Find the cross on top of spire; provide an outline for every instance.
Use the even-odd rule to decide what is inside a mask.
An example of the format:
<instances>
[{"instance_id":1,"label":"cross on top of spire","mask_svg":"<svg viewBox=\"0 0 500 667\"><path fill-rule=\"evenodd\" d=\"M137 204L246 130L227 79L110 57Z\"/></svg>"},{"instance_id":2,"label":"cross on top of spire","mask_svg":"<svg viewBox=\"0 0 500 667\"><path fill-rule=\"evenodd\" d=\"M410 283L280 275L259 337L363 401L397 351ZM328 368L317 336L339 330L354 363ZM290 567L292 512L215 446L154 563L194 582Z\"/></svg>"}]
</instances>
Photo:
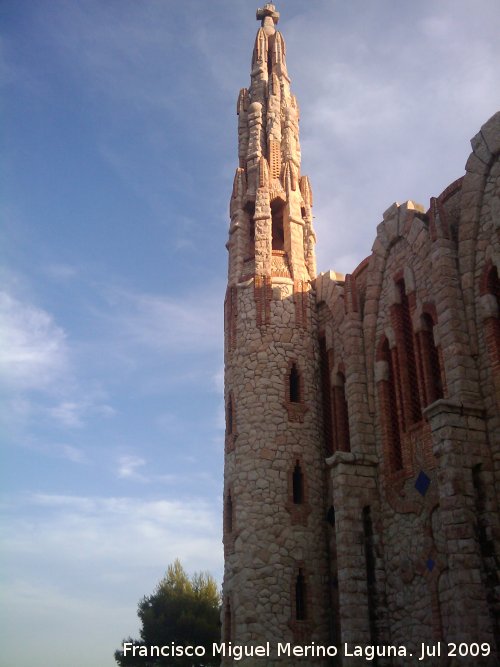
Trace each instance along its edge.
<instances>
[{"instance_id":1,"label":"cross on top of spire","mask_svg":"<svg viewBox=\"0 0 500 667\"><path fill-rule=\"evenodd\" d=\"M277 24L280 16L279 12L276 11L274 4L270 3L266 3L263 8L257 9L256 15L256 19L262 21L262 25L264 25L264 21L266 17L271 17L274 23Z\"/></svg>"}]
</instances>

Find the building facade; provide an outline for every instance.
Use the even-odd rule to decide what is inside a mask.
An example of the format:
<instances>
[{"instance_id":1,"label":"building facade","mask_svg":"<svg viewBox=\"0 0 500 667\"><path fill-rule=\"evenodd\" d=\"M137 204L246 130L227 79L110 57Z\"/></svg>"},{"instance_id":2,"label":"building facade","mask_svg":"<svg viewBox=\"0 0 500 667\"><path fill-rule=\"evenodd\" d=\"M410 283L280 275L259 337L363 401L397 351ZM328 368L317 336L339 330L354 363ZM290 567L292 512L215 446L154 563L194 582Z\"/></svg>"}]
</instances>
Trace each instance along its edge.
<instances>
[{"instance_id":1,"label":"building facade","mask_svg":"<svg viewBox=\"0 0 500 667\"><path fill-rule=\"evenodd\" d=\"M366 655L343 657L344 646L404 646L413 656L379 656L372 665L414 665L422 644L430 648L420 665L500 665L500 339L499 308L500 235L500 113L491 118L474 138L465 174L432 200L428 209L410 201L389 207L377 229L371 255L347 276L331 272L316 275L311 183L301 172L298 104L290 88L284 39L276 27L280 14L268 3L256 13L261 25L256 36L249 89L241 90L237 101L239 156L230 203L229 268L225 308L225 435L223 640L229 644L250 646L281 643L339 647L337 658L280 656L243 658L234 664L287 665L322 664L367 665ZM447 642L464 645L455 658L447 655Z\"/></svg>"}]
</instances>

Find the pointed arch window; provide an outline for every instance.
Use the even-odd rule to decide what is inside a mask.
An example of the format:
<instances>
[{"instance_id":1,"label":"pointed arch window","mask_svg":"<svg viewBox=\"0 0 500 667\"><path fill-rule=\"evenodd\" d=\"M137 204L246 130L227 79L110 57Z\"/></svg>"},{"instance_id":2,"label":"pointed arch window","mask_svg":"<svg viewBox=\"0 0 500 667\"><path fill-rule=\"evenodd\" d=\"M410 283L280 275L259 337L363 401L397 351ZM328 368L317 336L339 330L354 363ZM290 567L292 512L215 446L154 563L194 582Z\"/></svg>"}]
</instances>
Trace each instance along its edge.
<instances>
[{"instance_id":1,"label":"pointed arch window","mask_svg":"<svg viewBox=\"0 0 500 667\"><path fill-rule=\"evenodd\" d=\"M397 391L397 379L395 371L396 350L389 347L389 341L384 337L380 344L377 359L385 364L385 370L384 377L379 380L378 385L380 416L383 434L385 456L391 473L403 469L400 410L398 410Z\"/></svg>"},{"instance_id":2,"label":"pointed arch window","mask_svg":"<svg viewBox=\"0 0 500 667\"><path fill-rule=\"evenodd\" d=\"M417 369L412 321L412 315L410 305L410 299L406 292L405 281L401 278L394 283L398 295L399 303L395 303L391 308L391 319L396 341L396 356L393 369L398 389L398 398L400 402L400 423L403 433L412 425L422 420L419 377ZM413 307L416 293L412 292L411 297Z\"/></svg>"},{"instance_id":3,"label":"pointed arch window","mask_svg":"<svg viewBox=\"0 0 500 667\"><path fill-rule=\"evenodd\" d=\"M418 389L418 380L412 322L409 300L407 294L404 280L400 280L397 284L399 290L401 302L400 305L403 345L402 356L404 361L407 377L404 381L409 405L409 423L417 423L422 418L420 401Z\"/></svg>"}]
</instances>

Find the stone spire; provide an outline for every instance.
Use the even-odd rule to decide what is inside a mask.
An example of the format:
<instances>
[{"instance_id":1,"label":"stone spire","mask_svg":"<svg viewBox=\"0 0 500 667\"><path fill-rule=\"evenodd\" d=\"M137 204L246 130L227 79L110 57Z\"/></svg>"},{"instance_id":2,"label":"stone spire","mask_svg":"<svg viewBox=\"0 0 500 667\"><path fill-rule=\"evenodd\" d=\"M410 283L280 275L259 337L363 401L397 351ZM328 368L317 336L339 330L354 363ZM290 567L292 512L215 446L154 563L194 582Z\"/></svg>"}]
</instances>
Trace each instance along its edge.
<instances>
[{"instance_id":1,"label":"stone spire","mask_svg":"<svg viewBox=\"0 0 500 667\"><path fill-rule=\"evenodd\" d=\"M299 136L299 109L297 101L291 91L286 62L286 46L282 35L276 28L280 16L273 4L269 3L257 10L256 17L262 22L256 36L252 57L250 86L240 91L237 104L238 124L238 147L239 163L230 205L231 221L229 247L230 252L229 281L234 284L246 276L257 275L271 278L277 271L280 276L287 275L294 280L311 281L316 273L314 248L315 242L311 212L312 198L309 180L301 175L301 154Z\"/></svg>"}]
</instances>

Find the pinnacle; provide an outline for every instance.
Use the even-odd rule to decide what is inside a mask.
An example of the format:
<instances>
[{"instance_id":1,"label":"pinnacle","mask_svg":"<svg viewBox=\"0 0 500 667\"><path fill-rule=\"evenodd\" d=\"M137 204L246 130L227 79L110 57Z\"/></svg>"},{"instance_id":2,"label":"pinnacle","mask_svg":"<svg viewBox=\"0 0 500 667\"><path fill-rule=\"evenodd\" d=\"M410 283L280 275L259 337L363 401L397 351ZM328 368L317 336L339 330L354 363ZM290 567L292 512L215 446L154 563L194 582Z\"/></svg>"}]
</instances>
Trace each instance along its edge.
<instances>
[{"instance_id":1,"label":"pinnacle","mask_svg":"<svg viewBox=\"0 0 500 667\"><path fill-rule=\"evenodd\" d=\"M275 5L271 3L266 3L263 8L257 9L256 15L256 19L261 21L264 26L265 19L268 17L272 18L273 23L276 24L278 23L280 15L276 10Z\"/></svg>"}]
</instances>

